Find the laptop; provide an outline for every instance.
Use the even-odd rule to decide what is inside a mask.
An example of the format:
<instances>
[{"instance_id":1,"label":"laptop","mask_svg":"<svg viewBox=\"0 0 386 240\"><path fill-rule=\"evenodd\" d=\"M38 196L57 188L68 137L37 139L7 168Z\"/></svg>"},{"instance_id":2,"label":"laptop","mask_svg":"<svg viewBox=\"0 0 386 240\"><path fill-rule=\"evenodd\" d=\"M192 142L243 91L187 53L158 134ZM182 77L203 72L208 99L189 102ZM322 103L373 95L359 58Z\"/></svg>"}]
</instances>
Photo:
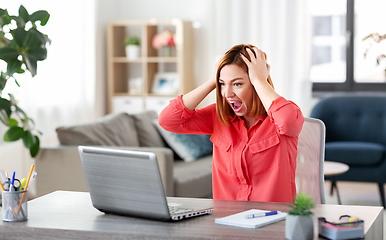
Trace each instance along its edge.
<instances>
[{"instance_id":1,"label":"laptop","mask_svg":"<svg viewBox=\"0 0 386 240\"><path fill-rule=\"evenodd\" d=\"M168 203L164 190L161 177L158 166L156 155L151 152L124 150L95 147L79 146L78 148L93 206L100 211L105 213L136 217L147 218L166 221L179 220L211 213L213 208L198 209L187 207L177 203Z\"/></svg>"}]
</instances>

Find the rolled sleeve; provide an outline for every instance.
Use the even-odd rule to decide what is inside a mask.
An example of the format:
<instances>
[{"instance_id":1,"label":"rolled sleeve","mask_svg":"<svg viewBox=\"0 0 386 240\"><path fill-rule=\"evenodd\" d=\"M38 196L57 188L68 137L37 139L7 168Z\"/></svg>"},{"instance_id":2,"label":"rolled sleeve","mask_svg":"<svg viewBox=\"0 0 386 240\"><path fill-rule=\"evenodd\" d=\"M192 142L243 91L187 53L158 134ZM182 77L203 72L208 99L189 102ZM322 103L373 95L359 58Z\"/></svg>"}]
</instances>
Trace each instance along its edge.
<instances>
[{"instance_id":1,"label":"rolled sleeve","mask_svg":"<svg viewBox=\"0 0 386 240\"><path fill-rule=\"evenodd\" d=\"M304 120L304 117L299 107L294 103L282 97L279 97L273 101L267 113L269 118L277 127L279 134L297 137L298 136L302 128Z\"/></svg>"},{"instance_id":2,"label":"rolled sleeve","mask_svg":"<svg viewBox=\"0 0 386 240\"><path fill-rule=\"evenodd\" d=\"M160 114L158 120L159 125L166 130L177 133L205 134L210 134L212 131L212 119L214 112L213 106L209 106L202 109L191 110L185 107L182 100L182 95L181 95L170 101L170 103Z\"/></svg>"}]
</instances>

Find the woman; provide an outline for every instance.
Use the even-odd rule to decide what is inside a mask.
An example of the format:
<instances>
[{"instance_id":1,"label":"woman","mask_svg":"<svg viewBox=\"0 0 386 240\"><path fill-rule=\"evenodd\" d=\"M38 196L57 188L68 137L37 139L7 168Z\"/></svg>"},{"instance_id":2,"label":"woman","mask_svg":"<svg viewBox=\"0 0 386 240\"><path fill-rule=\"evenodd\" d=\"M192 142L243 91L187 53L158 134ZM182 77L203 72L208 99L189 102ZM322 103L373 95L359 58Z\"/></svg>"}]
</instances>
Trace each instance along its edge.
<instances>
[{"instance_id":1,"label":"woman","mask_svg":"<svg viewBox=\"0 0 386 240\"><path fill-rule=\"evenodd\" d=\"M275 92L269 73L270 69L264 52L252 45L237 45L227 51L219 63L215 76L202 85L185 95L176 97L159 115L159 124L166 130L177 133L210 134L213 145L213 168L212 172L213 184L213 199L277 202L293 202L293 198L296 194L295 175L298 137L303 125L304 120L301 110L292 102L285 99ZM197 105L214 89L216 89L216 103L200 109L196 109Z\"/></svg>"}]
</instances>

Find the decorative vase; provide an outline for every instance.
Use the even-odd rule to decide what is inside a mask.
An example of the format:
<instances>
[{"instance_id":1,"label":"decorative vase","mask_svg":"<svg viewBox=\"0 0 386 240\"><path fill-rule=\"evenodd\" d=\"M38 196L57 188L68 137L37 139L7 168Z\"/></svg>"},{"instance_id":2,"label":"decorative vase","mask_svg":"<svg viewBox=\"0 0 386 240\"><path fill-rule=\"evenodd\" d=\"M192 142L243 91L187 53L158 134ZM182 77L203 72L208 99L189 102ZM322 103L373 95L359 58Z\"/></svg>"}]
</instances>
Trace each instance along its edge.
<instances>
[{"instance_id":1,"label":"decorative vase","mask_svg":"<svg viewBox=\"0 0 386 240\"><path fill-rule=\"evenodd\" d=\"M291 240L312 240L314 235L313 219L312 215L307 216L293 215L288 214L286 217L285 228L285 235L286 239Z\"/></svg>"},{"instance_id":2,"label":"decorative vase","mask_svg":"<svg viewBox=\"0 0 386 240\"><path fill-rule=\"evenodd\" d=\"M169 46L165 46L161 49L163 49L163 56L166 57L171 57L171 47Z\"/></svg>"},{"instance_id":3,"label":"decorative vase","mask_svg":"<svg viewBox=\"0 0 386 240\"><path fill-rule=\"evenodd\" d=\"M126 49L126 55L128 59L137 59L139 57L140 47L137 45L127 45L125 49Z\"/></svg>"}]
</instances>

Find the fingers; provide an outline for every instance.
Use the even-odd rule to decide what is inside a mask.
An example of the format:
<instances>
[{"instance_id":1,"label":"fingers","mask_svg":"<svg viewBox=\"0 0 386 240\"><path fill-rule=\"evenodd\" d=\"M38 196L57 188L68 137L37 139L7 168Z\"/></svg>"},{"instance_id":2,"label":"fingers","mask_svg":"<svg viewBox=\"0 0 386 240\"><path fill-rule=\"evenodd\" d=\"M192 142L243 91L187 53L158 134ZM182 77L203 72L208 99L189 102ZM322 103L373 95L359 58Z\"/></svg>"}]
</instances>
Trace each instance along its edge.
<instances>
[{"instance_id":1,"label":"fingers","mask_svg":"<svg viewBox=\"0 0 386 240\"><path fill-rule=\"evenodd\" d=\"M244 54L240 53L244 61L247 64L254 61L255 60L259 59L263 59L266 62L267 59L266 56L265 52L264 52L260 49L256 47L252 48L247 48L245 49L249 56L250 60L248 60Z\"/></svg>"},{"instance_id":2,"label":"fingers","mask_svg":"<svg viewBox=\"0 0 386 240\"><path fill-rule=\"evenodd\" d=\"M268 74L270 74L270 71L271 67L267 62L266 67L267 65Z\"/></svg>"}]
</instances>

